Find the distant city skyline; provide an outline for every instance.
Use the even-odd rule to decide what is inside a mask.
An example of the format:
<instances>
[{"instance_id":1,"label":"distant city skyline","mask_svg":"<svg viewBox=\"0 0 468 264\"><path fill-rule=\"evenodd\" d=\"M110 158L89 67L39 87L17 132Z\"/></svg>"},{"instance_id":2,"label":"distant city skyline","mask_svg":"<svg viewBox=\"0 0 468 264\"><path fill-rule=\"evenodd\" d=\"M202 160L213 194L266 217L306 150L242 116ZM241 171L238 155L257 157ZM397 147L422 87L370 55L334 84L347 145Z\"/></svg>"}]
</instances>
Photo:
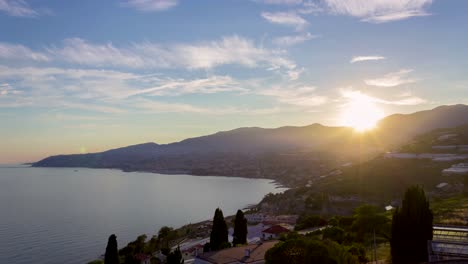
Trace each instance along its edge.
<instances>
[{"instance_id":1,"label":"distant city skyline","mask_svg":"<svg viewBox=\"0 0 468 264\"><path fill-rule=\"evenodd\" d=\"M355 0L196 0L94 0L64 1L0 0L0 164L35 161L49 155L93 152L145 142L166 143L245 126L276 127L291 125L301 126L316 123L331 126L349 125L367 130L379 118L396 113L409 113L448 104L468 104L468 37L466 33L468 2L460 0L383 0L377 1Z\"/></svg>"}]
</instances>

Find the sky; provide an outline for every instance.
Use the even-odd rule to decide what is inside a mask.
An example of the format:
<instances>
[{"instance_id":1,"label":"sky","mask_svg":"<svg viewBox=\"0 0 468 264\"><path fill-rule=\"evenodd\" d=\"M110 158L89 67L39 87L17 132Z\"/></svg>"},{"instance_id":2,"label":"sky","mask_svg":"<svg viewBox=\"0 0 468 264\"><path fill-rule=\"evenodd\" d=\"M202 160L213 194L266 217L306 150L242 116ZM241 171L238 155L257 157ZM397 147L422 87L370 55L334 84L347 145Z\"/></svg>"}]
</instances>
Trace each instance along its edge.
<instances>
[{"instance_id":1,"label":"sky","mask_svg":"<svg viewBox=\"0 0 468 264\"><path fill-rule=\"evenodd\" d=\"M36 161L49 155L93 152L144 142L166 143L245 126L276 127L289 125L300 126L316 123L333 126L348 125L345 117L361 115L349 110L351 105L370 104L379 111L379 117L396 113L409 113L448 104L468 103L468 15L468 1L460 0L185 0L0 0L0 164Z\"/></svg>"}]
</instances>

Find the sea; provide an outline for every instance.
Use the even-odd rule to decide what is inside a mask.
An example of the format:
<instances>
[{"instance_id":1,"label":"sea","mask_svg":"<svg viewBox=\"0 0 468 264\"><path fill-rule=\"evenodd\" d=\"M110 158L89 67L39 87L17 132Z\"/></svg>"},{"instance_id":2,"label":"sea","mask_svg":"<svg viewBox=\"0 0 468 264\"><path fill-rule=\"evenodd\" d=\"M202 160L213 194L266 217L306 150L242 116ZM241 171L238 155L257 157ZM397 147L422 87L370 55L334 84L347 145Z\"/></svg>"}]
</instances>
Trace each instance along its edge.
<instances>
[{"instance_id":1,"label":"sea","mask_svg":"<svg viewBox=\"0 0 468 264\"><path fill-rule=\"evenodd\" d=\"M109 169L67 168L39 168L24 166L0 166L0 263L32 264L86 263L99 257L104 253L109 235L116 234L119 248L136 239L137 235L146 234L151 237L163 226L179 227L186 224L212 219L215 209L219 207L223 211L225 216L234 214L237 210L258 202L268 193L277 193L286 190L277 186L272 180L229 177L174 175L138 172L125 172Z\"/></svg>"}]
</instances>

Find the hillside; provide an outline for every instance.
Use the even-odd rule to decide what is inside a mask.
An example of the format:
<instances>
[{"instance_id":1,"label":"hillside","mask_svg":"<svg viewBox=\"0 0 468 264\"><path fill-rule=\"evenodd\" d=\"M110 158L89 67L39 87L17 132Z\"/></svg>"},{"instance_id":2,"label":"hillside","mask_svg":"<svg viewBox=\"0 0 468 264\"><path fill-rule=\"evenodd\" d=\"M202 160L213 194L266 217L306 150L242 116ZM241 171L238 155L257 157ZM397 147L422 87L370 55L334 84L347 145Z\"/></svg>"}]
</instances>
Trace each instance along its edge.
<instances>
[{"instance_id":1,"label":"hillside","mask_svg":"<svg viewBox=\"0 0 468 264\"><path fill-rule=\"evenodd\" d=\"M340 166L319 177L309 179L309 184L286 191L285 193L267 196L259 206L260 210L281 214L285 213L304 214L319 214L323 215L346 214L351 213L353 208L362 204L370 203L383 207L389 205L398 205L405 191L409 186L420 185L425 189L439 215L436 220L441 223L454 222L466 224L466 213L468 206L466 196L468 192L468 172L456 174L447 174L442 171L456 164L468 162L468 149L456 148L444 148L444 154L465 156L465 159L443 160L436 160L429 158L391 158L386 155L381 155L370 160L349 166ZM461 146L468 145L468 124L455 128L437 129L418 136L409 144L403 146L399 149L404 153L409 150L417 154L441 154L440 149L432 147L447 146ZM450 218L444 220L442 216Z\"/></svg>"},{"instance_id":2,"label":"hillside","mask_svg":"<svg viewBox=\"0 0 468 264\"><path fill-rule=\"evenodd\" d=\"M377 134L391 141L388 143L394 146L403 144L414 137L437 129L458 127L468 123L468 105L457 104L459 105L444 106L440 106L430 110L422 111L411 114L396 114L383 118L378 124L378 129Z\"/></svg>"},{"instance_id":3,"label":"hillside","mask_svg":"<svg viewBox=\"0 0 468 264\"><path fill-rule=\"evenodd\" d=\"M291 180L295 183L303 183L305 178L316 176L341 163L367 160L378 154L406 143L417 135L437 129L455 127L468 123L468 105L455 105L438 107L434 109L406 115L392 115L380 120L377 130L366 133L359 133L348 127L329 127L318 124L301 127L282 127L273 129L255 128L241 128L189 139L169 144L148 143L121 148L98 153L54 156L46 158L33 164L38 167L71 167L116 168L125 170L148 171L167 173L185 173L201 175L256 177L276 179L291 186Z\"/></svg>"}]
</instances>

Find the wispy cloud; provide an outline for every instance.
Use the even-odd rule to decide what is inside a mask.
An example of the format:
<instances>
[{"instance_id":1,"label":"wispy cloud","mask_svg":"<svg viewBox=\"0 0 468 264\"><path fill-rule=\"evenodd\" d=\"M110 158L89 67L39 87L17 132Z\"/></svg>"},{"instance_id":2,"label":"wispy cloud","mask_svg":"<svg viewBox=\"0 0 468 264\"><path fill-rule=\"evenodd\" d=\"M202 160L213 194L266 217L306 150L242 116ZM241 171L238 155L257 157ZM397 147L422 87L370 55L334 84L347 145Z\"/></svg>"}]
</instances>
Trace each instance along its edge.
<instances>
[{"instance_id":1,"label":"wispy cloud","mask_svg":"<svg viewBox=\"0 0 468 264\"><path fill-rule=\"evenodd\" d=\"M294 35L278 37L274 39L273 38L273 42L277 45L284 46L291 46L306 42L307 41L319 37L308 32L306 32L306 33Z\"/></svg>"},{"instance_id":2,"label":"wispy cloud","mask_svg":"<svg viewBox=\"0 0 468 264\"><path fill-rule=\"evenodd\" d=\"M123 66L133 68L141 68L147 66L151 62L149 58L145 59L142 55L137 53L134 49L128 48L117 48L112 43L102 44L96 44L90 43L83 39L77 38L65 39L62 47L50 47L47 52L57 60L63 60L72 63L93 66Z\"/></svg>"},{"instance_id":3,"label":"wispy cloud","mask_svg":"<svg viewBox=\"0 0 468 264\"><path fill-rule=\"evenodd\" d=\"M20 60L24 60L43 61L41 62L49 61L50 59L47 54L46 54L42 52L36 52L25 46L17 44L12 44L4 43L0 42L0 58L5 59ZM0 4L1 4L1 0L0 0Z\"/></svg>"},{"instance_id":4,"label":"wispy cloud","mask_svg":"<svg viewBox=\"0 0 468 264\"><path fill-rule=\"evenodd\" d=\"M259 90L258 93L259 94L276 98L279 102L295 106L302 107L306 107L306 108L319 106L325 104L329 99L325 96L321 96L316 94L316 88L309 86L303 86L299 87L286 87L288 88L275 87L268 89Z\"/></svg>"},{"instance_id":5,"label":"wispy cloud","mask_svg":"<svg viewBox=\"0 0 468 264\"><path fill-rule=\"evenodd\" d=\"M30 7L28 3L24 0L0 0L0 11L2 11L6 13L11 16L24 17L35 17L39 16L39 12Z\"/></svg>"},{"instance_id":6,"label":"wispy cloud","mask_svg":"<svg viewBox=\"0 0 468 264\"><path fill-rule=\"evenodd\" d=\"M144 89L138 90L128 95L131 96L140 95L145 94L155 96L160 96L190 94L210 94L224 92L247 92L248 90L244 88L239 87L240 84L234 80L229 76L209 76L211 77L191 80L178 79L176 80L171 79L167 80L162 80L160 85Z\"/></svg>"},{"instance_id":7,"label":"wispy cloud","mask_svg":"<svg viewBox=\"0 0 468 264\"><path fill-rule=\"evenodd\" d=\"M141 110L146 111L150 113L190 113L208 115L268 115L277 113L281 111L281 109L277 107L265 108L253 108L223 107L206 107L196 106L191 104L181 103L170 103L159 101L144 99L138 99L135 105Z\"/></svg>"},{"instance_id":8,"label":"wispy cloud","mask_svg":"<svg viewBox=\"0 0 468 264\"><path fill-rule=\"evenodd\" d=\"M303 30L308 24L308 22L302 17L296 13L294 12L263 12L262 11L261 16L269 22L275 24L290 26L294 27L297 30Z\"/></svg>"},{"instance_id":9,"label":"wispy cloud","mask_svg":"<svg viewBox=\"0 0 468 264\"><path fill-rule=\"evenodd\" d=\"M297 5L302 3L304 1L302 0L257 0L255 1L260 2L266 4L283 5Z\"/></svg>"},{"instance_id":10,"label":"wispy cloud","mask_svg":"<svg viewBox=\"0 0 468 264\"><path fill-rule=\"evenodd\" d=\"M123 5L126 6L132 7L140 11L145 12L155 12L164 11L170 9L174 7L178 4L178 0L127 0L123 2Z\"/></svg>"},{"instance_id":11,"label":"wispy cloud","mask_svg":"<svg viewBox=\"0 0 468 264\"><path fill-rule=\"evenodd\" d=\"M4 84L0 84L0 96L5 96L9 95L18 94L21 92L19 91L14 89L7 83L2 83Z\"/></svg>"},{"instance_id":12,"label":"wispy cloud","mask_svg":"<svg viewBox=\"0 0 468 264\"><path fill-rule=\"evenodd\" d=\"M368 79L364 81L367 85L373 86L384 87L393 87L398 86L404 84L413 83L418 81L417 79L409 78L407 78L408 74L412 72L413 70L404 69L397 72L390 73L380 78L372 79Z\"/></svg>"},{"instance_id":13,"label":"wispy cloud","mask_svg":"<svg viewBox=\"0 0 468 264\"><path fill-rule=\"evenodd\" d=\"M310 0L302 3L304 4L298 9L297 10L298 13L303 14L316 14L324 12L324 8L320 5L317 3Z\"/></svg>"},{"instance_id":14,"label":"wispy cloud","mask_svg":"<svg viewBox=\"0 0 468 264\"><path fill-rule=\"evenodd\" d=\"M156 43L149 42L139 43L124 47L117 47L111 43L103 44L94 44L78 38L69 39L65 40L63 47L53 47L48 49L48 53L56 60L62 60L76 64L94 66L108 66L134 68L174 68L197 69L209 69L224 65L239 65L252 68L257 67L273 68L277 69L281 68L290 70L296 68L295 63L284 56L283 52L264 48L256 45L252 40L235 35L222 38L214 41L191 44L183 44L163 45Z\"/></svg>"},{"instance_id":15,"label":"wispy cloud","mask_svg":"<svg viewBox=\"0 0 468 264\"><path fill-rule=\"evenodd\" d=\"M379 23L401 20L413 17L430 15L426 9L432 4L433 0L377 0L373 1L363 0L323 0L328 10L333 14L346 15L357 17L366 22Z\"/></svg>"},{"instance_id":16,"label":"wispy cloud","mask_svg":"<svg viewBox=\"0 0 468 264\"><path fill-rule=\"evenodd\" d=\"M43 68L33 67L16 68L0 66L0 108L35 107L54 109L75 109L92 112L107 113L111 114L141 111L160 113L178 112L182 113L229 114L235 113L248 114L266 114L271 111L264 109L241 109L225 106L219 109L196 106L190 104L177 102L164 103L158 100L149 100L157 96L161 98L169 96L181 96L189 94L211 94L225 92L234 92L238 94L243 94L249 91L230 76L210 76L206 78L182 79L160 78L153 75L142 75L117 71L85 69L67 69L47 67ZM14 83L17 90L13 89L6 81Z\"/></svg>"},{"instance_id":17,"label":"wispy cloud","mask_svg":"<svg viewBox=\"0 0 468 264\"><path fill-rule=\"evenodd\" d=\"M65 39L61 45L53 45L37 50L18 44L0 43L0 59L7 59L16 62L20 60L34 62L38 64L47 62L48 64L65 63L69 64L73 67L74 65L96 67L106 69L143 69L147 70L156 69L210 70L225 65L236 65L249 68L261 68L265 70L273 70L287 76L291 72L298 72L295 62L289 59L285 50L267 48L260 44L256 44L253 40L236 35L232 35L211 41L188 43L161 44L153 42L143 42L117 46L112 43L92 43L80 38ZM306 38L311 37L305 34Z\"/></svg>"},{"instance_id":18,"label":"wispy cloud","mask_svg":"<svg viewBox=\"0 0 468 264\"><path fill-rule=\"evenodd\" d=\"M386 58L382 56L378 56L376 55L374 56L357 56L353 57L350 61L350 63L354 63L358 62L369 61L382 60L386 59Z\"/></svg>"},{"instance_id":19,"label":"wispy cloud","mask_svg":"<svg viewBox=\"0 0 468 264\"><path fill-rule=\"evenodd\" d=\"M414 96L410 96L403 98L395 100L389 100L371 96L361 92L361 91L349 89L342 89L341 92L342 97L349 99L358 98L363 98L366 100L365 101L383 104L405 106L418 105L423 104L428 102L424 99L419 97Z\"/></svg>"},{"instance_id":20,"label":"wispy cloud","mask_svg":"<svg viewBox=\"0 0 468 264\"><path fill-rule=\"evenodd\" d=\"M288 76L290 81L293 81L299 79L300 75L306 70L303 68L295 68L297 69L292 69L288 71L287 70L287 74Z\"/></svg>"},{"instance_id":21,"label":"wispy cloud","mask_svg":"<svg viewBox=\"0 0 468 264\"><path fill-rule=\"evenodd\" d=\"M144 75L117 71L105 70L81 69L66 69L46 67L46 68L33 67L15 68L0 66L0 81L9 81L14 83L32 96L44 96L44 95L61 97L68 96L84 99L101 99L109 101L120 100L133 96L141 95L160 96L176 96L190 94L211 94L225 92L231 92L244 93L249 91L241 86L238 81L229 76L218 76L214 75L206 78L183 79L161 78L156 78L151 75ZM5 86L0 86L2 90L10 89L9 85L5 84Z\"/></svg>"}]
</instances>

